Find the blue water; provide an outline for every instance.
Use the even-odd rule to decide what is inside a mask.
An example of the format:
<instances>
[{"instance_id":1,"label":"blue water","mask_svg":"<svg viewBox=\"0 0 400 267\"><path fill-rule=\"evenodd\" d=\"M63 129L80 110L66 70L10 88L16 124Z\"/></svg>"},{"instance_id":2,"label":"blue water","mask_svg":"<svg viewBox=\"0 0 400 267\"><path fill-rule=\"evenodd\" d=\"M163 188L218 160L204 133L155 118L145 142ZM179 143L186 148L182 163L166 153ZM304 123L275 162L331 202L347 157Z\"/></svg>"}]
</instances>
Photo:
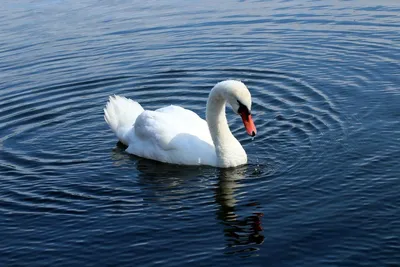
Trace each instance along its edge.
<instances>
[{"instance_id":1,"label":"blue water","mask_svg":"<svg viewBox=\"0 0 400 267\"><path fill-rule=\"evenodd\" d=\"M368 1L232 1L94 1L6 0L1 3L0 16L0 266L185 266L189 264L198 266L400 266L400 2L392 0ZM184 106L204 117L208 92L216 82L229 78L240 79L249 87L253 98L252 114L259 133L253 141L247 136L239 118L228 110L231 129L247 151L249 162L247 166L225 170L208 167L186 167L163 164L139 158L126 153L104 121L102 110L109 95L118 94L137 100L148 110L171 104Z\"/></svg>"}]
</instances>

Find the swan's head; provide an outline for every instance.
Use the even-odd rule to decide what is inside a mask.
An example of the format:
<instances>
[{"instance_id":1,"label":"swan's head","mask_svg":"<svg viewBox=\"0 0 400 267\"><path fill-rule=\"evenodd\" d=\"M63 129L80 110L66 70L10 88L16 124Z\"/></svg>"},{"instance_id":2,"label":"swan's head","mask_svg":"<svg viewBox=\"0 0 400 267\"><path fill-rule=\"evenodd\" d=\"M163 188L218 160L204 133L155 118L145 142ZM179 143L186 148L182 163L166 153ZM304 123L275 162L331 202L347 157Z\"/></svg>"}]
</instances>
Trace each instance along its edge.
<instances>
[{"instance_id":1,"label":"swan's head","mask_svg":"<svg viewBox=\"0 0 400 267\"><path fill-rule=\"evenodd\" d=\"M242 120L247 132L251 136L255 136L257 132L251 114L251 107L252 103L251 99L251 95L248 89L245 84L239 81L233 80L227 80L217 84L218 87L224 88L224 96L227 101L231 106L234 112L241 116Z\"/></svg>"}]
</instances>

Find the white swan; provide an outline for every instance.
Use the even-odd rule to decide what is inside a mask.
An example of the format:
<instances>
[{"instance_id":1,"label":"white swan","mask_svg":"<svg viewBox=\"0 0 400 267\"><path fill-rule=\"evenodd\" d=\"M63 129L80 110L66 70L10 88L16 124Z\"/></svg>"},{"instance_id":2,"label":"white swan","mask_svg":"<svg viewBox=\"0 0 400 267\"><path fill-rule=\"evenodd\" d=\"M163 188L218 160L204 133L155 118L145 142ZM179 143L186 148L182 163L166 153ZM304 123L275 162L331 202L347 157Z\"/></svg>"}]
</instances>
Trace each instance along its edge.
<instances>
[{"instance_id":1,"label":"white swan","mask_svg":"<svg viewBox=\"0 0 400 267\"><path fill-rule=\"evenodd\" d=\"M232 134L228 125L225 113L226 101L230 104L235 113L240 114L248 135L255 136L256 129L250 113L251 107L251 96L249 90L241 81L227 80L216 84L211 91L207 102L206 115L206 122L193 112L178 106L170 106L152 111L143 109L139 103L123 97L111 95L104 111L104 118L120 141L128 146L126 152L142 157L168 163L188 165L208 165L216 167L232 167L247 164L247 155L240 143Z\"/></svg>"}]
</instances>

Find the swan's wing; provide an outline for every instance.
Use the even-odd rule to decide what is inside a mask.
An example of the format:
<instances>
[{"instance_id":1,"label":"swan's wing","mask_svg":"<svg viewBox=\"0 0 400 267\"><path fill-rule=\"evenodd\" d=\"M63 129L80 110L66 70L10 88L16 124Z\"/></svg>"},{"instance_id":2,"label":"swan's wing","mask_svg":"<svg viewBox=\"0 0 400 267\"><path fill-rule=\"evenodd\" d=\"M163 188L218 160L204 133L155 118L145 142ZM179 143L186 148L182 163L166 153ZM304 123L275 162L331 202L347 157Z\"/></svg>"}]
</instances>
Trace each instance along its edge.
<instances>
[{"instance_id":1,"label":"swan's wing","mask_svg":"<svg viewBox=\"0 0 400 267\"><path fill-rule=\"evenodd\" d=\"M196 164L199 160L203 162L208 158L215 161L215 151L206 121L193 112L177 106L170 106L154 111L144 111L136 120L130 143L127 151L140 156L166 162L186 164Z\"/></svg>"},{"instance_id":2,"label":"swan's wing","mask_svg":"<svg viewBox=\"0 0 400 267\"><path fill-rule=\"evenodd\" d=\"M169 107L162 108L155 111L144 111L137 119L135 125L135 134L143 140L151 140L159 144L165 150L175 149L175 147L171 147L170 141L179 134L185 134L197 136L198 138L207 142L212 142L206 121L202 119L195 113L189 110L176 106L167 106Z\"/></svg>"},{"instance_id":3,"label":"swan's wing","mask_svg":"<svg viewBox=\"0 0 400 267\"><path fill-rule=\"evenodd\" d=\"M174 136L178 134L179 129L176 128L180 126L178 125L176 120L173 120L173 117L156 111L151 111L145 110L137 119L134 128L134 133L137 140L132 141L133 145L139 141L163 150L170 150L169 143Z\"/></svg>"},{"instance_id":4,"label":"swan's wing","mask_svg":"<svg viewBox=\"0 0 400 267\"><path fill-rule=\"evenodd\" d=\"M158 109L155 111L165 114L169 121L168 124L174 127L175 134L184 134L182 133L194 135L203 140L212 143L212 140L209 131L207 123L204 119L200 118L196 113L190 110L183 108L179 106L170 105L170 106Z\"/></svg>"}]
</instances>

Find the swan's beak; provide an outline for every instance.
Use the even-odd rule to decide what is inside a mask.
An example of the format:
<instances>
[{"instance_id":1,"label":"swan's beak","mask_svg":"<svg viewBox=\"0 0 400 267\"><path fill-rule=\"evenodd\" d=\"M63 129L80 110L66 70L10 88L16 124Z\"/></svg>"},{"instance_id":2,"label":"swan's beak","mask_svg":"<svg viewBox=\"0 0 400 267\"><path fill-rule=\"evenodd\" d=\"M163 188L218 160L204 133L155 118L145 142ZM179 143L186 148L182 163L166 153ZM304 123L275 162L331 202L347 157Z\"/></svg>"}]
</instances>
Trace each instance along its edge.
<instances>
[{"instance_id":1,"label":"swan's beak","mask_svg":"<svg viewBox=\"0 0 400 267\"><path fill-rule=\"evenodd\" d=\"M257 131L253 120L251 114L245 113L240 113L240 115L242 119L243 123L248 134L253 137L256 135Z\"/></svg>"}]
</instances>

